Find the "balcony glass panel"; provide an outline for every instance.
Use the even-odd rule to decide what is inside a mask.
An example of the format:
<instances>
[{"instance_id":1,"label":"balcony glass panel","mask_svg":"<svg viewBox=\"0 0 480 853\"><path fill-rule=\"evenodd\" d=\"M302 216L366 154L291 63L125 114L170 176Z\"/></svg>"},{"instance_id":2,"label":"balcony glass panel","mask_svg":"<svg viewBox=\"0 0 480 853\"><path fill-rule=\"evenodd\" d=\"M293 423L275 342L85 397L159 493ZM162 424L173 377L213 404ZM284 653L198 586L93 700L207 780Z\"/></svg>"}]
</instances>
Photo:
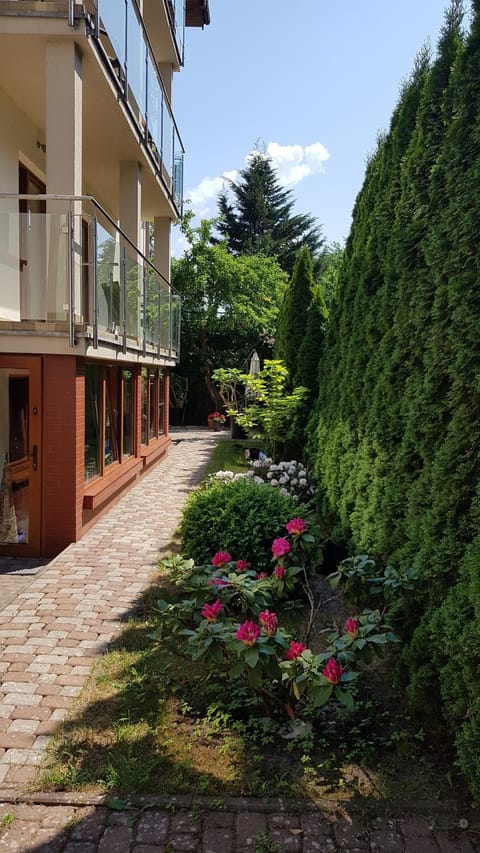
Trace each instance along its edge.
<instances>
[{"instance_id":1,"label":"balcony glass panel","mask_svg":"<svg viewBox=\"0 0 480 853\"><path fill-rule=\"evenodd\" d=\"M184 157L183 150L176 131L175 130L173 141L174 142L173 161L173 190L177 205L181 210L183 203L183 173Z\"/></svg>"},{"instance_id":2,"label":"balcony glass panel","mask_svg":"<svg viewBox=\"0 0 480 853\"><path fill-rule=\"evenodd\" d=\"M163 92L159 86L156 72L152 60L149 55L147 63L148 94L147 107L147 116L148 138L149 145L160 166L162 154L162 123L163 101Z\"/></svg>"},{"instance_id":3,"label":"balcony glass panel","mask_svg":"<svg viewBox=\"0 0 480 853\"><path fill-rule=\"evenodd\" d=\"M173 179L173 141L174 125L173 120L167 108L164 108L163 112L162 139L162 159L164 168L169 178Z\"/></svg>"},{"instance_id":4,"label":"balcony glass panel","mask_svg":"<svg viewBox=\"0 0 480 853\"><path fill-rule=\"evenodd\" d=\"M117 57L123 68L125 66L126 56L125 52L126 32L126 7L125 0L97 0L99 13L101 24L101 28L106 31L108 38L114 49Z\"/></svg>"},{"instance_id":5,"label":"balcony glass panel","mask_svg":"<svg viewBox=\"0 0 480 853\"><path fill-rule=\"evenodd\" d=\"M125 315L127 337L139 342L141 337L141 329L140 320L142 316L142 309L143 303L142 299L143 289L143 263L140 263L140 257L127 242L124 247L125 255L126 295L126 317Z\"/></svg>"},{"instance_id":6,"label":"balcony glass panel","mask_svg":"<svg viewBox=\"0 0 480 853\"><path fill-rule=\"evenodd\" d=\"M181 312L181 297L173 292L171 295L171 316L172 320L171 325L172 333L171 344L172 354L178 358L180 351Z\"/></svg>"},{"instance_id":7,"label":"balcony glass panel","mask_svg":"<svg viewBox=\"0 0 480 853\"><path fill-rule=\"evenodd\" d=\"M68 319L70 307L69 286L69 247L67 214L17 213L0 213L0 320L21 321L64 321Z\"/></svg>"},{"instance_id":8,"label":"balcony glass panel","mask_svg":"<svg viewBox=\"0 0 480 853\"><path fill-rule=\"evenodd\" d=\"M142 116L144 116L146 111L146 61L147 49L142 29L134 9L129 1L127 8L127 78L129 87Z\"/></svg>"},{"instance_id":9,"label":"balcony glass panel","mask_svg":"<svg viewBox=\"0 0 480 853\"><path fill-rule=\"evenodd\" d=\"M161 284L160 301L160 344L161 350L170 350L170 295L168 287L162 282Z\"/></svg>"},{"instance_id":10,"label":"balcony glass panel","mask_svg":"<svg viewBox=\"0 0 480 853\"><path fill-rule=\"evenodd\" d=\"M160 292L157 281L157 277L152 269L148 267L146 275L146 310L145 331L146 347L156 349L160 346L159 345Z\"/></svg>"},{"instance_id":11,"label":"balcony glass panel","mask_svg":"<svg viewBox=\"0 0 480 853\"><path fill-rule=\"evenodd\" d=\"M97 275L98 324L101 329L113 333L119 333L122 315L121 260L119 235L114 236L110 233L99 223L97 227L97 240L96 253Z\"/></svg>"}]
</instances>

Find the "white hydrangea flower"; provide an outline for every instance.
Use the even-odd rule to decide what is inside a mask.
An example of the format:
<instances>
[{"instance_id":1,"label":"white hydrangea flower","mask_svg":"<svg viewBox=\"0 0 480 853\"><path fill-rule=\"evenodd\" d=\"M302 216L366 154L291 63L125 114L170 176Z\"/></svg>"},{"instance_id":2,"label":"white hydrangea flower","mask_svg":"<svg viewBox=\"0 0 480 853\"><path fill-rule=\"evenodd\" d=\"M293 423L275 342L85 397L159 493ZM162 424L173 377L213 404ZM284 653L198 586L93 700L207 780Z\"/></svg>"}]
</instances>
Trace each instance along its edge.
<instances>
[{"instance_id":1,"label":"white hydrangea flower","mask_svg":"<svg viewBox=\"0 0 480 853\"><path fill-rule=\"evenodd\" d=\"M299 480L299 484L303 486L306 486L307 484L307 480L304 478L300 478Z\"/></svg>"},{"instance_id":2,"label":"white hydrangea flower","mask_svg":"<svg viewBox=\"0 0 480 853\"><path fill-rule=\"evenodd\" d=\"M287 495L289 494L288 490L284 487L283 487L278 491L283 495Z\"/></svg>"},{"instance_id":3,"label":"white hydrangea flower","mask_svg":"<svg viewBox=\"0 0 480 853\"><path fill-rule=\"evenodd\" d=\"M255 476L254 478L254 482L257 484L263 484L266 482L259 476Z\"/></svg>"},{"instance_id":4,"label":"white hydrangea flower","mask_svg":"<svg viewBox=\"0 0 480 853\"><path fill-rule=\"evenodd\" d=\"M271 485L274 486L278 486L279 484L278 480L274 479L271 479L270 482Z\"/></svg>"}]
</instances>

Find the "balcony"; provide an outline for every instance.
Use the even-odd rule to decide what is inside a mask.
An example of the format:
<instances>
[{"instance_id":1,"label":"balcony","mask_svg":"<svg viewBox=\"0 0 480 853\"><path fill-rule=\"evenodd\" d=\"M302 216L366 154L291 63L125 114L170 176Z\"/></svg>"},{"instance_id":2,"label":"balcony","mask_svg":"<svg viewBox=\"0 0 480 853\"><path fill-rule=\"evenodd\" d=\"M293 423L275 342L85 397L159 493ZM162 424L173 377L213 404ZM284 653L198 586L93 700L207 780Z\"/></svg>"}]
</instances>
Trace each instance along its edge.
<instances>
[{"instance_id":1,"label":"balcony","mask_svg":"<svg viewBox=\"0 0 480 853\"><path fill-rule=\"evenodd\" d=\"M153 172L162 185L178 216L182 210L184 149L174 118L169 95L169 81L162 80L158 63L169 57L170 66L174 65L172 47L168 50L164 40L169 33L169 45L175 45L176 62L183 62L184 0L165 0L164 10L165 26L158 25L158 6L155 15L151 14L154 48L147 32L144 19L139 13L135 0L88 0L76 3L70 0L0 0L0 15L26 19L64 18L77 41L86 49L93 50L110 83L116 91L116 99L123 108L147 157ZM18 102L22 105L29 103L29 92L23 92L16 76L10 82L11 62L1 72L7 91L18 91ZM39 91L36 101L41 104L44 96ZM87 93L90 101L94 94L89 89ZM42 31L43 36L48 38L48 30ZM35 36L38 44L41 32ZM40 80L42 68L37 68Z\"/></svg>"},{"instance_id":2,"label":"balcony","mask_svg":"<svg viewBox=\"0 0 480 853\"><path fill-rule=\"evenodd\" d=\"M47 337L61 338L60 347L77 349L78 354L95 356L95 351L126 354L142 363L175 364L179 357L181 299L165 278L91 196L71 198L47 195L22 195L0 194L0 333L5 342L5 335L37 336L44 344Z\"/></svg>"}]
</instances>

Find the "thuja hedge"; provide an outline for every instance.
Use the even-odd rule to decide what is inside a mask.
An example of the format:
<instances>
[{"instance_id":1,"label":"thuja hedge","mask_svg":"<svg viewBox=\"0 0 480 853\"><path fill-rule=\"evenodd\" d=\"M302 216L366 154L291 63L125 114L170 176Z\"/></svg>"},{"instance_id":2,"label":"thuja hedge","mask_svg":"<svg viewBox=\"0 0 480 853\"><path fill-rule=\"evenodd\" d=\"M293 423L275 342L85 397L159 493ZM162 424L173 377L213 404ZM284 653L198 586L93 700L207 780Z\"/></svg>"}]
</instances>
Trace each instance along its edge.
<instances>
[{"instance_id":1,"label":"thuja hedge","mask_svg":"<svg viewBox=\"0 0 480 853\"><path fill-rule=\"evenodd\" d=\"M414 566L421 581L411 615L411 638L403 658L403 674L412 708L433 724L446 723L457 746L459 761L476 794L480 797L480 753L476 747L480 730L480 525L480 255L478 239L480 215L478 188L480 184L480 0L473 0L470 31L463 35L461 3L450 3L434 61L423 50L402 92L388 131L380 137L357 200L340 274L337 304L333 308L320 361L318 398L310 422L310 450L321 496L321 509L335 537L349 543L353 551L366 551L382 561Z\"/></svg>"}]
</instances>

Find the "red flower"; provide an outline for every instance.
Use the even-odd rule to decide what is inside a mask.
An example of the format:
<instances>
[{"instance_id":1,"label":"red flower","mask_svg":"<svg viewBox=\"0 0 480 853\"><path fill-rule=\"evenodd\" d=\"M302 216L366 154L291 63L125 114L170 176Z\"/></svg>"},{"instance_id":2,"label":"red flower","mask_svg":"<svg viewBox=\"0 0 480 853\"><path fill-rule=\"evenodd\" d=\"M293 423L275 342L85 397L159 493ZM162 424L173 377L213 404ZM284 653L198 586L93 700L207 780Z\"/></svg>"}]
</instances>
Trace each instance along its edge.
<instances>
[{"instance_id":1,"label":"red flower","mask_svg":"<svg viewBox=\"0 0 480 853\"><path fill-rule=\"evenodd\" d=\"M322 672L323 676L332 684L336 684L339 682L344 671L344 668L332 657L327 663L324 668Z\"/></svg>"},{"instance_id":2,"label":"red flower","mask_svg":"<svg viewBox=\"0 0 480 853\"><path fill-rule=\"evenodd\" d=\"M303 519L299 517L295 517L287 523L286 528L289 534L296 536L300 535L305 532L307 527L306 523Z\"/></svg>"},{"instance_id":3,"label":"red flower","mask_svg":"<svg viewBox=\"0 0 480 853\"><path fill-rule=\"evenodd\" d=\"M287 660L294 660L300 656L307 647L300 642L291 641L286 656Z\"/></svg>"},{"instance_id":4,"label":"red flower","mask_svg":"<svg viewBox=\"0 0 480 853\"><path fill-rule=\"evenodd\" d=\"M284 577L285 573L285 567L281 565L278 565L274 570L273 575L280 579Z\"/></svg>"},{"instance_id":5,"label":"red flower","mask_svg":"<svg viewBox=\"0 0 480 853\"><path fill-rule=\"evenodd\" d=\"M259 573L257 573L256 577L259 581L260 580L267 578L268 576L267 572L263 571Z\"/></svg>"},{"instance_id":6,"label":"red flower","mask_svg":"<svg viewBox=\"0 0 480 853\"><path fill-rule=\"evenodd\" d=\"M291 549L291 545L286 538L281 537L274 540L271 547L272 552L274 557L278 558L289 553Z\"/></svg>"},{"instance_id":7,"label":"red flower","mask_svg":"<svg viewBox=\"0 0 480 853\"><path fill-rule=\"evenodd\" d=\"M235 565L237 572L243 572L247 570L250 566L250 564L245 560L238 560Z\"/></svg>"},{"instance_id":8,"label":"red flower","mask_svg":"<svg viewBox=\"0 0 480 853\"><path fill-rule=\"evenodd\" d=\"M261 633L260 627L251 621L246 621L241 625L240 625L235 635L237 639L247 646L253 646L256 642Z\"/></svg>"},{"instance_id":9,"label":"red flower","mask_svg":"<svg viewBox=\"0 0 480 853\"><path fill-rule=\"evenodd\" d=\"M201 611L201 615L210 622L215 622L220 612L224 609L224 605L218 600L217 600L212 604L205 603Z\"/></svg>"},{"instance_id":10,"label":"red flower","mask_svg":"<svg viewBox=\"0 0 480 853\"><path fill-rule=\"evenodd\" d=\"M346 622L344 627L347 632L352 636L357 636L360 625L359 621L355 618L349 617Z\"/></svg>"},{"instance_id":11,"label":"red flower","mask_svg":"<svg viewBox=\"0 0 480 853\"><path fill-rule=\"evenodd\" d=\"M232 561L231 555L227 552L218 551L212 558L211 563L214 566L218 567L222 567Z\"/></svg>"},{"instance_id":12,"label":"red flower","mask_svg":"<svg viewBox=\"0 0 480 853\"><path fill-rule=\"evenodd\" d=\"M276 614L270 612L268 609L259 614L259 621L261 625L267 634L271 636L275 634L277 629L278 624L278 620Z\"/></svg>"}]
</instances>

